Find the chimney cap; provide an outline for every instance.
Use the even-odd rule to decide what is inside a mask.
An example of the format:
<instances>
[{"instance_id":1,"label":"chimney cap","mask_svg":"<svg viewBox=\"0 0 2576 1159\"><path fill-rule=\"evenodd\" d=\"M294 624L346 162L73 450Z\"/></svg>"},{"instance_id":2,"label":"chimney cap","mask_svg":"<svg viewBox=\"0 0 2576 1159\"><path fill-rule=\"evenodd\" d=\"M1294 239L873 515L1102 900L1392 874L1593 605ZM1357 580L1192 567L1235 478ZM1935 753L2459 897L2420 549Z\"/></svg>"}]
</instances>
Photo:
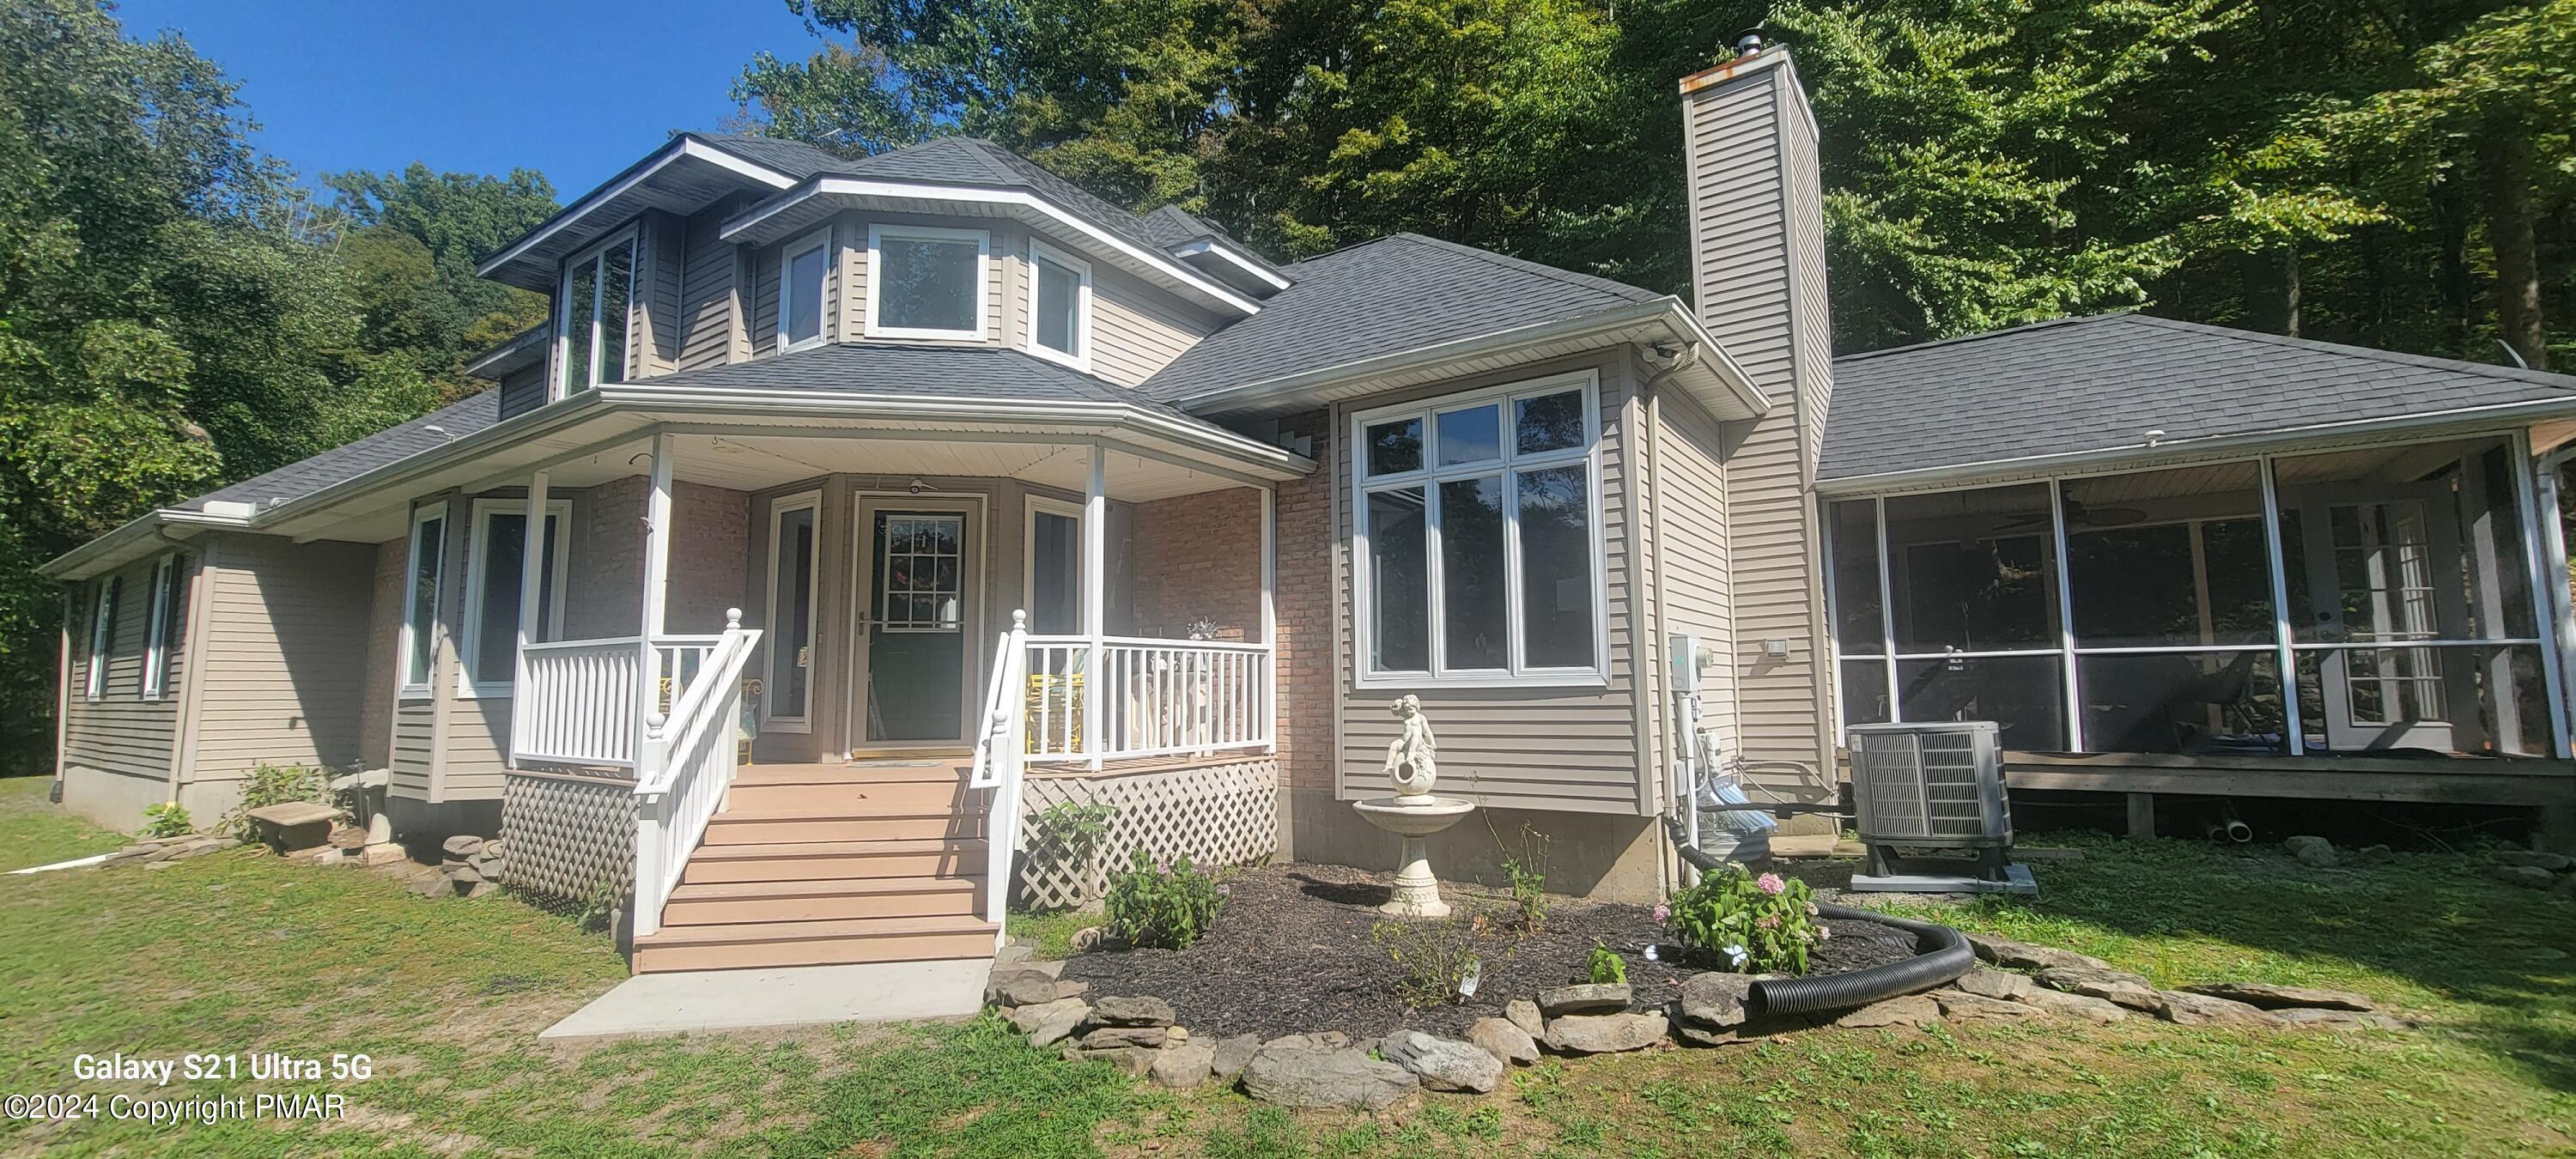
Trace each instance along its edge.
<instances>
[{"instance_id":1,"label":"chimney cap","mask_svg":"<svg viewBox=\"0 0 2576 1159\"><path fill-rule=\"evenodd\" d=\"M1758 53L1764 45L1759 26L1745 30L1739 37L1736 46L1740 55L1749 56Z\"/></svg>"}]
</instances>

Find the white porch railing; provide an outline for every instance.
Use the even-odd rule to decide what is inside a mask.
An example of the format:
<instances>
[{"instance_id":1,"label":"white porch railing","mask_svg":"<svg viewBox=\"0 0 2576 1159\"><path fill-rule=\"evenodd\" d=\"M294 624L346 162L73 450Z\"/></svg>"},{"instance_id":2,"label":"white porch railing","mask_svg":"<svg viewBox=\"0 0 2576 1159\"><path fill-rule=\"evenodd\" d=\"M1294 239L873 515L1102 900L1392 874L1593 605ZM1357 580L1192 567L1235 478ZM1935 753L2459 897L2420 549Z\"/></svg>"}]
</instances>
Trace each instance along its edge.
<instances>
[{"instance_id":1,"label":"white porch railing","mask_svg":"<svg viewBox=\"0 0 2576 1159\"><path fill-rule=\"evenodd\" d=\"M1033 761L1108 760L1266 747L1273 741L1273 649L1263 644L1104 637L1095 656L1090 639L1077 636L1032 636L1025 639L1026 676L1012 686L1025 686L1025 752ZM1085 737L1086 697L1099 695L1098 737Z\"/></svg>"},{"instance_id":2,"label":"white porch railing","mask_svg":"<svg viewBox=\"0 0 2576 1159\"><path fill-rule=\"evenodd\" d=\"M977 730L969 787L992 790L987 805L985 837L988 855L986 875L987 921L1005 922L1024 786L1026 717L1020 709L1015 690L1029 686L1026 611L1017 611L1012 629L998 638L992 669L993 675Z\"/></svg>"},{"instance_id":3,"label":"white porch railing","mask_svg":"<svg viewBox=\"0 0 2576 1159\"><path fill-rule=\"evenodd\" d=\"M669 714L656 712L647 718L634 789L636 812L635 935L655 933L663 907L712 816L720 810L738 767L742 694L740 677L762 633L739 627L739 610L730 610L727 629L704 654L687 686L674 694Z\"/></svg>"},{"instance_id":4,"label":"white porch railing","mask_svg":"<svg viewBox=\"0 0 2576 1159\"><path fill-rule=\"evenodd\" d=\"M514 695L512 755L517 763L552 764L635 768L647 709L640 696L648 646L641 636L529 644L523 650L524 676ZM697 679L723 635L658 636L651 645L664 684L650 711L667 712Z\"/></svg>"}]
</instances>

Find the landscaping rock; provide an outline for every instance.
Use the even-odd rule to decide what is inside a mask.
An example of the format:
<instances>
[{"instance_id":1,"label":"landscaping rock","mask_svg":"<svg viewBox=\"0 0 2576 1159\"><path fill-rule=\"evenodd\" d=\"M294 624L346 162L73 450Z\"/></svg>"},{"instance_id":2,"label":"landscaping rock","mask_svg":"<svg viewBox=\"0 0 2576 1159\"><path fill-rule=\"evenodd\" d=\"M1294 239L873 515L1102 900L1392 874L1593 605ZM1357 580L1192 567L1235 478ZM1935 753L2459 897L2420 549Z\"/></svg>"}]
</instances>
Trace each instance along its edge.
<instances>
[{"instance_id":1,"label":"landscaping rock","mask_svg":"<svg viewBox=\"0 0 2576 1159\"><path fill-rule=\"evenodd\" d=\"M1370 1058L1358 1050L1300 1049L1265 1046L1255 1053L1241 1073L1241 1085L1251 1097L1278 1105L1309 1108L1382 1110L1412 1095L1420 1086L1418 1077L1398 1065Z\"/></svg>"},{"instance_id":2,"label":"landscaping rock","mask_svg":"<svg viewBox=\"0 0 2576 1159\"><path fill-rule=\"evenodd\" d=\"M2064 967L2081 967L2102 970L2110 969L2108 962L2074 952L1975 933L1966 933L1966 937L1978 958L1995 965L2014 969L2033 970Z\"/></svg>"},{"instance_id":3,"label":"landscaping rock","mask_svg":"<svg viewBox=\"0 0 2576 1159\"><path fill-rule=\"evenodd\" d=\"M2378 1012L2314 1007L2298 1007L2278 1010L2271 1012L2289 1026L2322 1029L2369 1029L2409 1031L2414 1029L2414 1023Z\"/></svg>"},{"instance_id":4,"label":"landscaping rock","mask_svg":"<svg viewBox=\"0 0 2576 1159\"><path fill-rule=\"evenodd\" d=\"M499 883L486 880L474 883L465 891L464 896L470 899L484 897L499 891L500 887Z\"/></svg>"},{"instance_id":5,"label":"landscaping rock","mask_svg":"<svg viewBox=\"0 0 2576 1159\"><path fill-rule=\"evenodd\" d=\"M1549 1049L1566 1054L1598 1054L1640 1049L1665 1039L1671 1027L1665 1015L1659 1012L1567 1015L1550 1019L1541 1040Z\"/></svg>"},{"instance_id":6,"label":"landscaping rock","mask_svg":"<svg viewBox=\"0 0 2576 1159\"><path fill-rule=\"evenodd\" d=\"M1169 1027L1176 1021L1176 1014L1169 1003L1160 998L1148 996L1136 997L1111 996L1095 999L1092 1021L1101 1026L1124 1027Z\"/></svg>"},{"instance_id":7,"label":"landscaping rock","mask_svg":"<svg viewBox=\"0 0 2576 1159\"><path fill-rule=\"evenodd\" d=\"M2154 1011L2158 1016L2179 1025L2208 1025L2265 1028L2276 1028L2286 1024L2279 1016L2242 1002L2186 992L2158 991L2159 1004Z\"/></svg>"},{"instance_id":8,"label":"landscaping rock","mask_svg":"<svg viewBox=\"0 0 2576 1159\"><path fill-rule=\"evenodd\" d=\"M2551 852L2528 850L2503 850L2494 854L2493 859L2497 864L2534 868L2552 872L2564 872L2576 866L2576 860L2566 855Z\"/></svg>"},{"instance_id":9,"label":"landscaping rock","mask_svg":"<svg viewBox=\"0 0 2576 1159\"><path fill-rule=\"evenodd\" d=\"M1955 988L1978 996L2013 1001L2026 1001L2036 988L2031 979L2023 974L1987 969L1973 969L1952 983Z\"/></svg>"},{"instance_id":10,"label":"landscaping rock","mask_svg":"<svg viewBox=\"0 0 2576 1159\"><path fill-rule=\"evenodd\" d=\"M1383 1058L1416 1075L1424 1087L1437 1091L1484 1093L1492 1091L1501 1078L1504 1061L1473 1043L1437 1037L1412 1030L1398 1030L1385 1037L1378 1050Z\"/></svg>"},{"instance_id":11,"label":"landscaping rock","mask_svg":"<svg viewBox=\"0 0 2576 1159\"><path fill-rule=\"evenodd\" d=\"M1088 984L1078 981L1062 981L1032 969L994 975L988 985L987 1001L993 1004L1013 1007L1035 1005L1081 996L1087 992Z\"/></svg>"},{"instance_id":12,"label":"landscaping rock","mask_svg":"<svg viewBox=\"0 0 2576 1159\"><path fill-rule=\"evenodd\" d=\"M2029 994L2018 1000L2050 1013L2106 1025L2124 1020L2131 1014L2130 1009L2106 999L2034 986Z\"/></svg>"},{"instance_id":13,"label":"landscaping rock","mask_svg":"<svg viewBox=\"0 0 2576 1159\"><path fill-rule=\"evenodd\" d=\"M1064 1056L1069 1060L1087 1060L1107 1062L1130 1076L1141 1077L1145 1075L1162 1052L1155 1049L1131 1047L1116 1047L1101 1049L1086 1049L1068 1046Z\"/></svg>"},{"instance_id":14,"label":"landscaping rock","mask_svg":"<svg viewBox=\"0 0 2576 1159\"><path fill-rule=\"evenodd\" d=\"M1683 1042L1694 1045L1719 1047L1756 1043L1781 1035L1813 1028L1818 1023L1802 1015L1764 1015L1735 1026L1722 1028L1700 1026L1684 1020L1671 1021L1670 1028L1672 1035Z\"/></svg>"},{"instance_id":15,"label":"landscaping rock","mask_svg":"<svg viewBox=\"0 0 2576 1159\"><path fill-rule=\"evenodd\" d=\"M1944 1018L1955 1020L2020 1020L2043 1015L2043 1009L2037 1006L1985 997L1959 990L1946 989L1933 992L1932 996L1936 1001Z\"/></svg>"},{"instance_id":16,"label":"landscaping rock","mask_svg":"<svg viewBox=\"0 0 2576 1159\"><path fill-rule=\"evenodd\" d=\"M2377 866L2394 862L2395 853L2387 844L2373 844L2354 850L2349 860L2350 864L2358 866Z\"/></svg>"},{"instance_id":17,"label":"landscaping rock","mask_svg":"<svg viewBox=\"0 0 2576 1159\"><path fill-rule=\"evenodd\" d=\"M1536 996L1536 1006L1548 1019L1564 1015L1625 1011L1631 1000L1631 989L1626 983L1569 985L1542 990Z\"/></svg>"},{"instance_id":18,"label":"landscaping rock","mask_svg":"<svg viewBox=\"0 0 2576 1159\"><path fill-rule=\"evenodd\" d=\"M483 838L471 835L458 835L447 838L442 844L442 851L450 858L461 859L479 852L483 849L485 842Z\"/></svg>"},{"instance_id":19,"label":"landscaping rock","mask_svg":"<svg viewBox=\"0 0 2576 1159\"><path fill-rule=\"evenodd\" d=\"M1163 1086L1176 1089L1193 1089L1208 1082L1214 1071L1214 1048L1204 1045L1181 1045L1161 1051L1151 1062L1150 1073L1154 1081Z\"/></svg>"},{"instance_id":20,"label":"landscaping rock","mask_svg":"<svg viewBox=\"0 0 2576 1159\"><path fill-rule=\"evenodd\" d=\"M391 842L368 844L364 849L361 858L366 866L379 866L395 864L407 860L408 856L404 848L398 844Z\"/></svg>"},{"instance_id":21,"label":"landscaping rock","mask_svg":"<svg viewBox=\"0 0 2576 1159\"><path fill-rule=\"evenodd\" d=\"M1214 1076L1220 1083L1230 1083L1239 1076L1261 1045L1256 1035L1240 1034L1218 1040L1212 1047L1212 1068Z\"/></svg>"},{"instance_id":22,"label":"landscaping rock","mask_svg":"<svg viewBox=\"0 0 2576 1159\"><path fill-rule=\"evenodd\" d=\"M2333 867L2340 861L2335 848L2326 838L2309 835L2288 837L2283 843L2285 849L2300 863L2313 867Z\"/></svg>"},{"instance_id":23,"label":"landscaping rock","mask_svg":"<svg viewBox=\"0 0 2576 1159\"><path fill-rule=\"evenodd\" d=\"M484 876L471 865L462 865L447 870L445 875L450 881L469 886L484 881Z\"/></svg>"},{"instance_id":24,"label":"landscaping rock","mask_svg":"<svg viewBox=\"0 0 2576 1159\"><path fill-rule=\"evenodd\" d=\"M1176 1025L1165 1028L1167 1045L1179 1045L1189 1041L1189 1033L1185 1027Z\"/></svg>"},{"instance_id":25,"label":"landscaping rock","mask_svg":"<svg viewBox=\"0 0 2576 1159\"><path fill-rule=\"evenodd\" d=\"M2501 864L2488 866L2486 872L2488 877L2511 884L2534 889L2548 889L2557 882L2555 876L2547 870L2530 866Z\"/></svg>"},{"instance_id":26,"label":"landscaping rock","mask_svg":"<svg viewBox=\"0 0 2576 1159\"><path fill-rule=\"evenodd\" d=\"M1503 1017L1534 1040L1544 1033L1544 1020L1536 1004L1532 1000L1515 998L1505 1004Z\"/></svg>"},{"instance_id":27,"label":"landscaping rock","mask_svg":"<svg viewBox=\"0 0 2576 1159\"><path fill-rule=\"evenodd\" d=\"M1717 971L1695 974L1684 982L1678 1003L1680 1015L1685 1022L1704 1028L1724 1029L1742 1025L1754 1016L1748 1005L1751 984L1757 979L1754 975Z\"/></svg>"},{"instance_id":28,"label":"landscaping rock","mask_svg":"<svg viewBox=\"0 0 2576 1159\"><path fill-rule=\"evenodd\" d=\"M1851 1028L1873 1028L1895 1026L1927 1027L1940 1021L1941 1013L1937 1000L1927 995L1915 994L1887 999L1846 1013L1835 1020L1834 1025Z\"/></svg>"},{"instance_id":29,"label":"landscaping rock","mask_svg":"<svg viewBox=\"0 0 2576 1159\"><path fill-rule=\"evenodd\" d=\"M993 969L997 972L1015 969L1032 962L1034 958L1034 950L1031 946L1015 943L1001 948L994 956Z\"/></svg>"},{"instance_id":30,"label":"landscaping rock","mask_svg":"<svg viewBox=\"0 0 2576 1159\"><path fill-rule=\"evenodd\" d=\"M1520 1065L1534 1064L1539 1056L1536 1040L1513 1021L1503 1018L1479 1018L1469 1029L1468 1040L1501 1062Z\"/></svg>"},{"instance_id":31,"label":"landscaping rock","mask_svg":"<svg viewBox=\"0 0 2576 1159\"><path fill-rule=\"evenodd\" d=\"M2186 992L2240 1002L2265 1009L2316 1008L2361 1012L2377 1010L2376 1005L2363 995L2336 990L2257 983L2212 983L2180 987Z\"/></svg>"},{"instance_id":32,"label":"landscaping rock","mask_svg":"<svg viewBox=\"0 0 2576 1159\"><path fill-rule=\"evenodd\" d=\"M1010 1020L1015 1029L1026 1035L1032 1046L1041 1048L1053 1045L1069 1037L1090 1015L1090 1006L1078 998L1065 998L1050 1002L1019 1007L1010 1013Z\"/></svg>"},{"instance_id":33,"label":"landscaping rock","mask_svg":"<svg viewBox=\"0 0 2576 1159\"><path fill-rule=\"evenodd\" d=\"M2114 970L2073 967L2058 967L2041 971L2036 978L2040 984L2056 990L2105 999L2133 1009L2153 1012L2159 1008L2157 992L2149 981L2142 976Z\"/></svg>"},{"instance_id":34,"label":"landscaping rock","mask_svg":"<svg viewBox=\"0 0 2576 1159\"><path fill-rule=\"evenodd\" d=\"M407 888L415 894L425 897L453 896L454 888L442 875L430 874L413 881Z\"/></svg>"},{"instance_id":35,"label":"landscaping rock","mask_svg":"<svg viewBox=\"0 0 2576 1159\"><path fill-rule=\"evenodd\" d=\"M1165 1029L1157 1027L1110 1026L1090 1030L1078 1040L1077 1045L1084 1050L1097 1050L1127 1047L1160 1048L1167 1042ZM1097 1009L1093 1014L1096 1021Z\"/></svg>"}]
</instances>

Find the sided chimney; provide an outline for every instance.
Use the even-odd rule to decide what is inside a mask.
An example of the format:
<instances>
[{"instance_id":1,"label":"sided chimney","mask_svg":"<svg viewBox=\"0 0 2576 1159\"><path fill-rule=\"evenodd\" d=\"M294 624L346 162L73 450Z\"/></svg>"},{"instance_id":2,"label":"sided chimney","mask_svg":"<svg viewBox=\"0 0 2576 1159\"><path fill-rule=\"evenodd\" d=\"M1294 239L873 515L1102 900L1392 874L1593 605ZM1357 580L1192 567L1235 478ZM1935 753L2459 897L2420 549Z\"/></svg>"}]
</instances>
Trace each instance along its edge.
<instances>
[{"instance_id":1,"label":"sided chimney","mask_svg":"<svg viewBox=\"0 0 2576 1159\"><path fill-rule=\"evenodd\" d=\"M1822 586L1820 518L1812 491L1833 376L1816 127L1789 51L1747 35L1739 58L1680 81L1685 123L1694 299L1699 319L1774 404L1768 415L1750 422L1725 466L1742 756L1755 761L1794 761L1816 771L1797 786L1822 796L1834 785L1832 679Z\"/></svg>"}]
</instances>

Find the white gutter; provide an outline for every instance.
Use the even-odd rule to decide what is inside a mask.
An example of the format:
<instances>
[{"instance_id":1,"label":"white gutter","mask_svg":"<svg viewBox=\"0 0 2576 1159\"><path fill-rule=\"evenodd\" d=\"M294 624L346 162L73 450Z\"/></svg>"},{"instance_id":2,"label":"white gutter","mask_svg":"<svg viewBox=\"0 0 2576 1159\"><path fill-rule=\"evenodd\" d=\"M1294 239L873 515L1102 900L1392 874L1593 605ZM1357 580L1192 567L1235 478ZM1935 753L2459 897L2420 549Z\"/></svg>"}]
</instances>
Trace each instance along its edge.
<instances>
[{"instance_id":1,"label":"white gutter","mask_svg":"<svg viewBox=\"0 0 2576 1159\"><path fill-rule=\"evenodd\" d=\"M1747 417L1765 415L1773 404L1751 384L1743 369L1677 298L1669 297L1568 319L1530 325L1328 366L1295 374L1187 395L1173 401L1187 409L1238 410L1296 399L1307 393L1354 380L1383 377L1441 365L1512 348L1571 340L1658 321L1670 328L1674 337L1702 345L1717 377Z\"/></svg>"},{"instance_id":2,"label":"white gutter","mask_svg":"<svg viewBox=\"0 0 2576 1159\"><path fill-rule=\"evenodd\" d=\"M1275 272L1251 260L1231 245L1213 237L1205 237L1182 243L1169 249L1175 257L1185 260L1203 254L1214 255L1275 290L1283 290L1290 287L1293 283Z\"/></svg>"},{"instance_id":3,"label":"white gutter","mask_svg":"<svg viewBox=\"0 0 2576 1159\"><path fill-rule=\"evenodd\" d=\"M774 189L784 189L796 183L792 177L683 135L627 173L589 194L507 248L476 266L478 276L486 277L592 213L601 204L616 199L683 157L712 163Z\"/></svg>"},{"instance_id":4,"label":"white gutter","mask_svg":"<svg viewBox=\"0 0 2576 1159\"><path fill-rule=\"evenodd\" d=\"M1129 258L1201 293L1218 304L1247 317L1260 312L1260 304L1163 254L1133 245L1025 190L971 186L950 186L825 175L807 180L804 187L752 207L722 226L719 237L731 241L787 209L819 197L877 198L951 202L962 204L1009 207L1028 211L1062 228L1078 233L1100 248Z\"/></svg>"},{"instance_id":5,"label":"white gutter","mask_svg":"<svg viewBox=\"0 0 2576 1159\"><path fill-rule=\"evenodd\" d=\"M1814 489L1820 495L1847 495L2037 473L2069 473L2096 466L2112 466L2139 459L2203 459L2270 448L2286 443L2359 435L2408 432L2449 427L2467 427L2576 413L2576 392L2564 398L2527 400L2379 418L2346 420L2253 432L2142 443L1819 480Z\"/></svg>"}]
</instances>

